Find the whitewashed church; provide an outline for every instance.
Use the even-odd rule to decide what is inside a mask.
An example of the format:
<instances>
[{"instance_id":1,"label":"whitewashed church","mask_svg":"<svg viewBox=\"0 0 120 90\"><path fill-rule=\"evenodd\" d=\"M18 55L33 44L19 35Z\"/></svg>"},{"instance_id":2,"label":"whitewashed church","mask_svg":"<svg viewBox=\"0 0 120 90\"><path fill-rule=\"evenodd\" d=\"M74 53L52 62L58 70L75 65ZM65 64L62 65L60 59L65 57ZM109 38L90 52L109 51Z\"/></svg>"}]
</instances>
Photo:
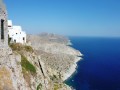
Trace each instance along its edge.
<instances>
[{"instance_id":1,"label":"whitewashed church","mask_svg":"<svg viewBox=\"0 0 120 90\"><path fill-rule=\"evenodd\" d=\"M26 42L26 34L23 30L22 32L22 27L20 26L15 26L12 24L12 20L8 20L8 35L11 40L12 43L18 43L25 44Z\"/></svg>"}]
</instances>

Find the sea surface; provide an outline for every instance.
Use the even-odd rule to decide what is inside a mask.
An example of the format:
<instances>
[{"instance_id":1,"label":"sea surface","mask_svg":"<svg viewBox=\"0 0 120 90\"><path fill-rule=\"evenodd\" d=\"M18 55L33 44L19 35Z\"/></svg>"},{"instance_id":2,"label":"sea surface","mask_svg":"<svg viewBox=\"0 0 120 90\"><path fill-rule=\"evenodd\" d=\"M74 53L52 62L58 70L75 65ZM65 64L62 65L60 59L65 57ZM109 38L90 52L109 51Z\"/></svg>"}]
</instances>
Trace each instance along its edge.
<instances>
[{"instance_id":1,"label":"sea surface","mask_svg":"<svg viewBox=\"0 0 120 90\"><path fill-rule=\"evenodd\" d=\"M70 39L73 45L71 46L78 50L84 55L82 60L77 63L78 65L76 73L66 81L64 82L67 84L71 86L76 90L120 90L120 38L105 38L87 37L70 37Z\"/></svg>"}]
</instances>

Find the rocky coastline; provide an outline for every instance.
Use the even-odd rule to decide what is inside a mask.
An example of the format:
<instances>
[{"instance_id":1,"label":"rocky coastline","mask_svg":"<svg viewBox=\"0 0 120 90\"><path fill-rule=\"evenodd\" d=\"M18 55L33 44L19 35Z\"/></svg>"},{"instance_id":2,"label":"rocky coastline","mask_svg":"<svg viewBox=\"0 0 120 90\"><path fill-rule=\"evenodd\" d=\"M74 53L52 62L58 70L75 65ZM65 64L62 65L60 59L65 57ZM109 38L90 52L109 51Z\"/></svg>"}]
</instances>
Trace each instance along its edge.
<instances>
[{"instance_id":1,"label":"rocky coastline","mask_svg":"<svg viewBox=\"0 0 120 90\"><path fill-rule=\"evenodd\" d=\"M66 73L64 73L63 81L64 79L64 81L68 79L68 78L72 76L72 74L74 74L76 70L77 66L77 62L81 60L83 58L80 57L79 56L76 60Z\"/></svg>"},{"instance_id":2,"label":"rocky coastline","mask_svg":"<svg viewBox=\"0 0 120 90\"><path fill-rule=\"evenodd\" d=\"M43 61L46 65L47 66L48 66L55 71L54 73L57 77L59 72L60 75L61 73L61 77L60 78L64 81L70 77L76 70L77 66L77 62L81 60L82 58L82 53L80 51L76 50L70 46L72 45L71 41L68 38L58 35L45 33L46 34L32 35L28 35L28 42L30 42L30 45L35 48L35 49L41 57Z\"/></svg>"}]
</instances>

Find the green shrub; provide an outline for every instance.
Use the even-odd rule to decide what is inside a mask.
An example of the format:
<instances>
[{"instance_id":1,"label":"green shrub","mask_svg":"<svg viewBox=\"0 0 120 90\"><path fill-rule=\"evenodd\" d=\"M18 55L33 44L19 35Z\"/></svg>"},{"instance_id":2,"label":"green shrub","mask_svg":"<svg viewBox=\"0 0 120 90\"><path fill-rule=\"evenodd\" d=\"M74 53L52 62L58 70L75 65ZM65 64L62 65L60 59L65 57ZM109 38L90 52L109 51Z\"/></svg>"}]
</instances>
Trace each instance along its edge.
<instances>
[{"instance_id":1,"label":"green shrub","mask_svg":"<svg viewBox=\"0 0 120 90\"><path fill-rule=\"evenodd\" d=\"M59 88L59 84L55 83L54 86L54 90L59 90L60 86Z\"/></svg>"},{"instance_id":2,"label":"green shrub","mask_svg":"<svg viewBox=\"0 0 120 90\"><path fill-rule=\"evenodd\" d=\"M36 73L36 69L35 66L30 63L25 56L21 55L21 63L22 69L31 73L31 74L35 74Z\"/></svg>"},{"instance_id":3,"label":"green shrub","mask_svg":"<svg viewBox=\"0 0 120 90\"><path fill-rule=\"evenodd\" d=\"M28 52L33 52L33 48L30 46L24 46L25 50Z\"/></svg>"},{"instance_id":4,"label":"green shrub","mask_svg":"<svg viewBox=\"0 0 120 90\"><path fill-rule=\"evenodd\" d=\"M55 75L51 76L50 75L50 79L55 82L59 81L58 80L57 76Z\"/></svg>"},{"instance_id":5,"label":"green shrub","mask_svg":"<svg viewBox=\"0 0 120 90\"><path fill-rule=\"evenodd\" d=\"M42 84L41 83L37 86L37 90L42 90Z\"/></svg>"}]
</instances>

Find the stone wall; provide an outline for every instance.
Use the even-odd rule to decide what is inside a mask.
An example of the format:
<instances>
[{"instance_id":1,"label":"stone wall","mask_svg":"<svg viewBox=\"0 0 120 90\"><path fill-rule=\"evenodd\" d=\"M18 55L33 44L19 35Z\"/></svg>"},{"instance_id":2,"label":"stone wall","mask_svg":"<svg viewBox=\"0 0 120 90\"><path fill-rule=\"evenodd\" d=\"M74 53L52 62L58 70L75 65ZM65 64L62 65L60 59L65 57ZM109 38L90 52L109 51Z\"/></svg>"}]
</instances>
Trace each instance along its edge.
<instances>
[{"instance_id":1,"label":"stone wall","mask_svg":"<svg viewBox=\"0 0 120 90\"><path fill-rule=\"evenodd\" d=\"M7 47L8 45L8 35L7 22L7 13L4 3L3 4L2 0L0 0L0 48L2 46L3 47ZM4 26L3 24L4 28L4 39L1 39L1 20L4 20Z\"/></svg>"}]
</instances>

